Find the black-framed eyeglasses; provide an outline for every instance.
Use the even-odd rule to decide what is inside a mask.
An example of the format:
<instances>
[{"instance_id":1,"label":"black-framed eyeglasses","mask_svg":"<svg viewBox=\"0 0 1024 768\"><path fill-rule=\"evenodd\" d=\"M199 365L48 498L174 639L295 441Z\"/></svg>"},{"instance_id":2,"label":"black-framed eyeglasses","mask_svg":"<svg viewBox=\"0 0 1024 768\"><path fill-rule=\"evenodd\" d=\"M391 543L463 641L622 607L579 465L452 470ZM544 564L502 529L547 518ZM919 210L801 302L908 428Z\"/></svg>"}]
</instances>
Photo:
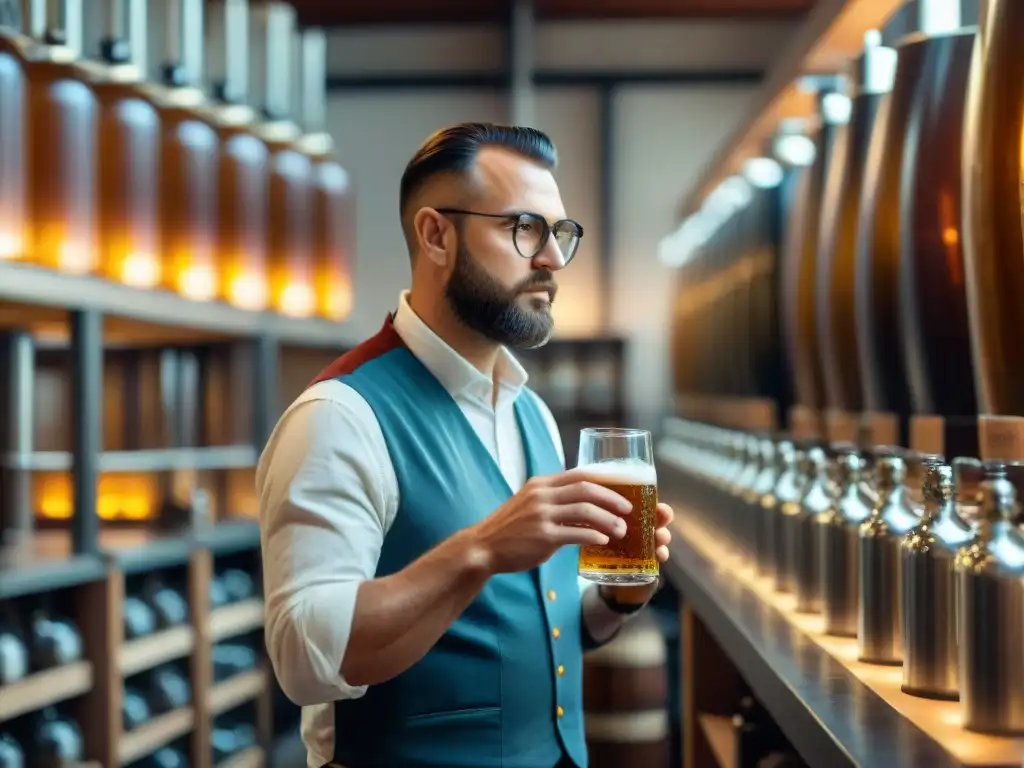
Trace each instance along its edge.
<instances>
[{"instance_id":1,"label":"black-framed eyeglasses","mask_svg":"<svg viewBox=\"0 0 1024 768\"><path fill-rule=\"evenodd\" d=\"M513 242L519 255L528 259L533 259L542 251L548 241L549 237L553 236L562 257L562 267L567 266L576 254L583 231L582 225L572 219L562 219L551 224L541 215L530 212L508 213L489 213L451 208L437 208L438 213L447 214L466 215L505 220L512 226Z\"/></svg>"}]
</instances>

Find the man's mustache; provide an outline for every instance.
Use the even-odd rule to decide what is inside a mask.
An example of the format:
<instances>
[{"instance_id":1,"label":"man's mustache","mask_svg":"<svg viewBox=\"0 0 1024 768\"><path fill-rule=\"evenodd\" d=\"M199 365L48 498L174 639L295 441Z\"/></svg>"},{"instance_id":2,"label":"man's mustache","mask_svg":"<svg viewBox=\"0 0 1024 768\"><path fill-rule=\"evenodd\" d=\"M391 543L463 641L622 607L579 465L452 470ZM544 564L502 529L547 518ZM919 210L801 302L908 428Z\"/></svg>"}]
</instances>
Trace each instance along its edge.
<instances>
[{"instance_id":1,"label":"man's mustache","mask_svg":"<svg viewBox=\"0 0 1024 768\"><path fill-rule=\"evenodd\" d=\"M547 270L540 270L521 284L515 293L519 294L543 290L548 292L551 300L553 301L558 289L551 272Z\"/></svg>"}]
</instances>

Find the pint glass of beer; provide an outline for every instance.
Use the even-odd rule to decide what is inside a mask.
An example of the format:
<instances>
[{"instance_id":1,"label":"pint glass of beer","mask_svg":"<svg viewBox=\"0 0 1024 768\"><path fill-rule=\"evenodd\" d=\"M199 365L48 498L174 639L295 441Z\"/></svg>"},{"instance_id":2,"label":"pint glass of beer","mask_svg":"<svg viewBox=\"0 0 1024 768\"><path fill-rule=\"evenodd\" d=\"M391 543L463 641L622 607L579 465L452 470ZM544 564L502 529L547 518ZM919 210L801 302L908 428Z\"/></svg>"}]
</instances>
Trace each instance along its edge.
<instances>
[{"instance_id":1,"label":"pint glass of beer","mask_svg":"<svg viewBox=\"0 0 1024 768\"><path fill-rule=\"evenodd\" d=\"M578 572L582 577L598 583L621 585L639 585L651 583L659 577L659 564L656 557L655 535L657 495L657 486L650 432L642 430L609 428L589 428L581 430L577 467L584 469L590 481L603 486L631 500L633 511L626 519L627 532L622 539L613 539L605 546L581 546Z\"/></svg>"}]
</instances>

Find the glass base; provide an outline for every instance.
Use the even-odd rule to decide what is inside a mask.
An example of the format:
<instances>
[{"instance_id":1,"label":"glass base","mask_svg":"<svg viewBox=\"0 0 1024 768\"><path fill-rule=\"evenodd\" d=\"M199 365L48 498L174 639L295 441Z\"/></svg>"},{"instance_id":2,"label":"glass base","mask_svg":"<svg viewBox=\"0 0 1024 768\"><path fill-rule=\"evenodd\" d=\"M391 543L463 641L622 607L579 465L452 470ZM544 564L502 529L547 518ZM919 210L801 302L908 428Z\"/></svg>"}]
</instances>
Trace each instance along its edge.
<instances>
[{"instance_id":1,"label":"glass base","mask_svg":"<svg viewBox=\"0 0 1024 768\"><path fill-rule=\"evenodd\" d=\"M627 586L641 586L655 582L659 577L658 573L585 570L579 570L579 576L587 580L600 584Z\"/></svg>"}]
</instances>

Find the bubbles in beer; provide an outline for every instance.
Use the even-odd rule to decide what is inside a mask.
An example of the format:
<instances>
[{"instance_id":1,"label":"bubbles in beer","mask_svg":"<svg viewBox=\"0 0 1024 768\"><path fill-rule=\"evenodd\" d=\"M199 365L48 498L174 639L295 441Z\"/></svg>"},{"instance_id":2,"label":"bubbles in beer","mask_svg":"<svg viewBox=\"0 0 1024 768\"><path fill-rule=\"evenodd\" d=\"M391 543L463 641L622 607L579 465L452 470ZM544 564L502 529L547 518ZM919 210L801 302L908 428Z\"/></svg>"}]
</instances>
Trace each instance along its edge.
<instances>
[{"instance_id":1,"label":"bubbles in beer","mask_svg":"<svg viewBox=\"0 0 1024 768\"><path fill-rule=\"evenodd\" d=\"M659 567L655 552L655 534L657 495L657 482L655 466L638 459L619 459L588 464L581 467L591 481L599 484L623 496L631 502L633 509L626 519L627 531L622 539L612 539L606 546L582 546L580 552L580 575L592 581L613 584L640 584L649 583L657 578Z\"/></svg>"}]
</instances>

